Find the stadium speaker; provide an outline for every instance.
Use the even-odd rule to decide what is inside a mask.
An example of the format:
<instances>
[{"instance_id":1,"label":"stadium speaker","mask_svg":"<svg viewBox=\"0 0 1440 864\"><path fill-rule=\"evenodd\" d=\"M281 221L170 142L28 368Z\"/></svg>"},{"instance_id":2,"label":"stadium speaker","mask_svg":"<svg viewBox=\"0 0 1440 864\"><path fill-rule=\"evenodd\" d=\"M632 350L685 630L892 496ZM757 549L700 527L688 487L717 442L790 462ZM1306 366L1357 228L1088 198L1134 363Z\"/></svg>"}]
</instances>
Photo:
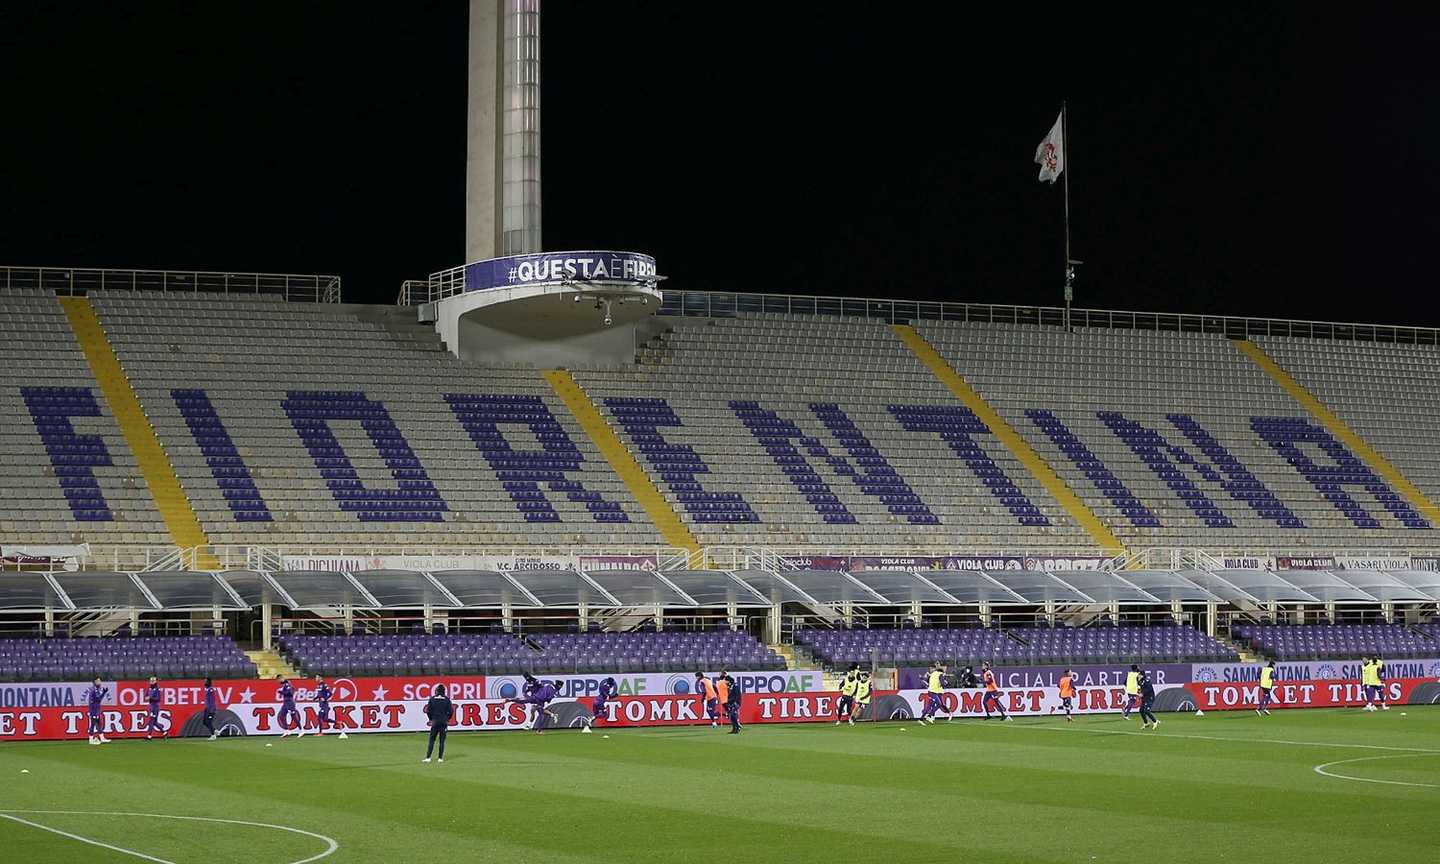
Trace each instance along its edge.
<instances>
[{"instance_id":1,"label":"stadium speaker","mask_svg":"<svg viewBox=\"0 0 1440 864\"><path fill-rule=\"evenodd\" d=\"M873 719L878 720L904 720L913 719L913 711L911 706L905 698L898 695L885 695L874 700L872 704Z\"/></svg>"},{"instance_id":2,"label":"stadium speaker","mask_svg":"<svg viewBox=\"0 0 1440 864\"><path fill-rule=\"evenodd\" d=\"M238 715L227 709L220 709L215 713L213 723L216 732L222 737L241 737L247 734L244 725ZM204 710L192 713L182 726L178 737L208 737L210 733L204 724Z\"/></svg>"},{"instance_id":3,"label":"stadium speaker","mask_svg":"<svg viewBox=\"0 0 1440 864\"><path fill-rule=\"evenodd\" d=\"M579 728L586 725L585 721L590 715L590 710L580 703L571 701L552 705L550 710L557 716L554 725L558 728Z\"/></svg>"},{"instance_id":4,"label":"stadium speaker","mask_svg":"<svg viewBox=\"0 0 1440 864\"><path fill-rule=\"evenodd\" d=\"M1410 694L1407 704L1440 704L1440 683L1434 682L1427 682L1416 687Z\"/></svg>"},{"instance_id":5,"label":"stadium speaker","mask_svg":"<svg viewBox=\"0 0 1440 864\"><path fill-rule=\"evenodd\" d=\"M1174 687L1160 691L1157 695L1154 707L1156 711L1173 712L1179 711L1192 712L1198 709L1193 694L1183 687Z\"/></svg>"}]
</instances>

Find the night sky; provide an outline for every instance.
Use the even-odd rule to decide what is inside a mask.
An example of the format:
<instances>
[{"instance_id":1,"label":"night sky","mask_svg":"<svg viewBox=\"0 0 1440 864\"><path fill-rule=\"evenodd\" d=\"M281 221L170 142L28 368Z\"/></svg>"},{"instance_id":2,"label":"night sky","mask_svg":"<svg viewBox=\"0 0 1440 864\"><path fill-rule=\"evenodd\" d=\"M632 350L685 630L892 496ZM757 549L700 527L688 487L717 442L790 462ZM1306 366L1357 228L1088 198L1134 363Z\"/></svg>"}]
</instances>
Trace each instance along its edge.
<instances>
[{"instance_id":1,"label":"night sky","mask_svg":"<svg viewBox=\"0 0 1440 864\"><path fill-rule=\"evenodd\" d=\"M978 17L969 4L544 2L542 157L546 248L621 248L654 253L670 287L1054 305L1061 295L1061 189L1037 183L1033 152L1068 99L1074 257L1083 259L1076 304L1100 308L1191 311L1440 325L1434 259L1440 246L1440 11L1384 14L1353 7L1327 21L1313 4L1259 8L1128 6L1125 16L1039 5L1007 18ZM405 2L372 8L351 3L68 3L29 1L1 5L0 263L341 274L348 300L392 303L401 281L463 262L466 2Z\"/></svg>"}]
</instances>

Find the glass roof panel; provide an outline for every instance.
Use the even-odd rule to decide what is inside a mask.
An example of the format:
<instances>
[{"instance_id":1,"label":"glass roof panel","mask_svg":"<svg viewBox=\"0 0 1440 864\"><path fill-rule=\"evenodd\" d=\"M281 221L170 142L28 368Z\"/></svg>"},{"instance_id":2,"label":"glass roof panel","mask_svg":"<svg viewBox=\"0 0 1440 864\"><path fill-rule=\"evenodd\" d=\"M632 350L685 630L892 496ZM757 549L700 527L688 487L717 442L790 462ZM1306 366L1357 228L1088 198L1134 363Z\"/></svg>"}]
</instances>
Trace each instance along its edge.
<instances>
[{"instance_id":1,"label":"glass roof panel","mask_svg":"<svg viewBox=\"0 0 1440 864\"><path fill-rule=\"evenodd\" d=\"M655 572L642 570L603 569L584 571L586 575L626 606L677 606L692 607L698 605L656 576Z\"/></svg>"},{"instance_id":2,"label":"glass roof panel","mask_svg":"<svg viewBox=\"0 0 1440 864\"><path fill-rule=\"evenodd\" d=\"M272 578L294 599L300 609L349 606L360 608L380 608L366 597L341 573L333 571L304 570L300 571L278 571L271 574Z\"/></svg>"},{"instance_id":3,"label":"glass roof panel","mask_svg":"<svg viewBox=\"0 0 1440 864\"><path fill-rule=\"evenodd\" d=\"M129 574L117 572L82 571L78 572L55 572L50 574L74 604L76 609L85 610L123 608L154 610L159 609L130 578Z\"/></svg>"},{"instance_id":4,"label":"glass roof panel","mask_svg":"<svg viewBox=\"0 0 1440 864\"><path fill-rule=\"evenodd\" d=\"M539 608L537 604L521 591L502 572L481 570L445 570L434 571L430 574L458 599L464 608L500 608L507 604L515 608Z\"/></svg>"},{"instance_id":5,"label":"glass roof panel","mask_svg":"<svg viewBox=\"0 0 1440 864\"><path fill-rule=\"evenodd\" d=\"M428 606L436 608L455 608L455 604L433 582L420 572L411 570L377 569L353 572L349 575L360 583L384 608L405 609L416 609Z\"/></svg>"},{"instance_id":6,"label":"glass roof panel","mask_svg":"<svg viewBox=\"0 0 1440 864\"><path fill-rule=\"evenodd\" d=\"M135 575L166 610L195 610L212 609L245 610L250 607L236 601L232 595L211 572L200 571L146 571Z\"/></svg>"}]
</instances>

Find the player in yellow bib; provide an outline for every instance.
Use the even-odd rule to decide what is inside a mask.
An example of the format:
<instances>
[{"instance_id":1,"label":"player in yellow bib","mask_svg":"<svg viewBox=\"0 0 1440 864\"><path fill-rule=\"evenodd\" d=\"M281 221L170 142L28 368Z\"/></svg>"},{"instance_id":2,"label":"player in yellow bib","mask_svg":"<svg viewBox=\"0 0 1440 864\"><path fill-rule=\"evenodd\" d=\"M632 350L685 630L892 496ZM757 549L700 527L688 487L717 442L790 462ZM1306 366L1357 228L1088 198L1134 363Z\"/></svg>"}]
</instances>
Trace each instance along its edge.
<instances>
[{"instance_id":1,"label":"player in yellow bib","mask_svg":"<svg viewBox=\"0 0 1440 864\"><path fill-rule=\"evenodd\" d=\"M1257 715L1266 716L1271 715L1268 706L1272 700L1274 687L1276 682L1276 665L1274 660L1270 660L1260 671L1260 700L1256 710Z\"/></svg>"},{"instance_id":2,"label":"player in yellow bib","mask_svg":"<svg viewBox=\"0 0 1440 864\"><path fill-rule=\"evenodd\" d=\"M1126 676L1125 688L1126 702L1122 710L1122 719L1128 719L1139 703L1141 674L1138 665L1133 664Z\"/></svg>"},{"instance_id":3,"label":"player in yellow bib","mask_svg":"<svg viewBox=\"0 0 1440 864\"><path fill-rule=\"evenodd\" d=\"M849 724L853 725L857 716L863 717L870 704L873 689L869 671L861 670L858 674L856 681L855 702L855 707L849 718Z\"/></svg>"},{"instance_id":4,"label":"player in yellow bib","mask_svg":"<svg viewBox=\"0 0 1440 864\"><path fill-rule=\"evenodd\" d=\"M837 703L835 725L839 725L845 720L853 717L858 677L858 671L853 667L845 674L840 691L841 695Z\"/></svg>"}]
</instances>

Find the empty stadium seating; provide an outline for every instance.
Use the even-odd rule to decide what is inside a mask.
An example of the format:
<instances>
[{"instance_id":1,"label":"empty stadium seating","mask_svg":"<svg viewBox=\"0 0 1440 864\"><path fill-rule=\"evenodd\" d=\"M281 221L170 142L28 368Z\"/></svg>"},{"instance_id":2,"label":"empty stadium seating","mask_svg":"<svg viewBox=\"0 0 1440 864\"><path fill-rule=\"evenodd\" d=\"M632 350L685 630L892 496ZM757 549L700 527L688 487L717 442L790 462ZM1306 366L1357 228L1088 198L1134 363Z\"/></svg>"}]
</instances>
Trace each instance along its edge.
<instances>
[{"instance_id":1,"label":"empty stadium seating","mask_svg":"<svg viewBox=\"0 0 1440 864\"><path fill-rule=\"evenodd\" d=\"M506 634L452 635L332 636L286 635L280 641L281 651L308 674L333 675L536 674L568 674L610 671L764 670L785 668L784 660L746 633L728 632L652 633L541 634L524 639Z\"/></svg>"},{"instance_id":2,"label":"empty stadium seating","mask_svg":"<svg viewBox=\"0 0 1440 864\"><path fill-rule=\"evenodd\" d=\"M1399 548L1434 547L1440 537L1401 497L1278 384L1225 338L1210 335L984 324L920 322L917 329L1061 475L1067 483L1128 545L1270 550L1364 545ZM1329 342L1316 342L1314 351L1326 352Z\"/></svg>"},{"instance_id":3,"label":"empty stadium seating","mask_svg":"<svg viewBox=\"0 0 1440 864\"><path fill-rule=\"evenodd\" d=\"M1243 625L1233 628L1232 635L1269 656L1283 660L1352 659L1364 656L1380 656L1388 659L1433 657L1440 656L1440 642L1434 635L1416 631L1399 624L1368 624L1364 625Z\"/></svg>"},{"instance_id":4,"label":"empty stadium seating","mask_svg":"<svg viewBox=\"0 0 1440 864\"><path fill-rule=\"evenodd\" d=\"M805 630L796 637L797 644L807 647L819 661L833 668L872 661L872 649L882 664L926 664L937 661L977 667L983 660L1001 664L1089 664L1135 662L1207 662L1239 659L1231 649L1192 628L1176 626L1147 627L1039 628L987 628L880 630Z\"/></svg>"},{"instance_id":5,"label":"empty stadium seating","mask_svg":"<svg viewBox=\"0 0 1440 864\"><path fill-rule=\"evenodd\" d=\"M182 637L149 636L129 638L22 638L0 639L0 681L87 681L97 676L107 680L145 678L153 675L164 678L235 677L255 677L256 667L231 640L220 636L194 636Z\"/></svg>"},{"instance_id":6,"label":"empty stadium seating","mask_svg":"<svg viewBox=\"0 0 1440 864\"><path fill-rule=\"evenodd\" d=\"M0 316L6 330L0 341L0 448L0 541L54 544L85 542L148 545L169 544L169 537L131 454L93 377L54 293L16 289L0 292Z\"/></svg>"},{"instance_id":7,"label":"empty stadium seating","mask_svg":"<svg viewBox=\"0 0 1440 864\"><path fill-rule=\"evenodd\" d=\"M149 292L93 292L91 301L212 542L315 546L438 545L644 544L661 542L649 519L535 369L486 368L460 362L444 351L433 331L415 324L412 310L297 303L261 298L163 296Z\"/></svg>"},{"instance_id":8,"label":"empty stadium seating","mask_svg":"<svg viewBox=\"0 0 1440 864\"><path fill-rule=\"evenodd\" d=\"M536 369L459 362L404 308L284 302L280 299L99 290L89 299L211 543L338 549L662 544L648 514ZM751 313L727 318L666 317L664 338L638 352L637 366L575 369L576 378L701 544L768 547L1094 551L1097 541L976 413L961 403L881 320ZM1214 335L919 321L915 328L1127 545L1286 553L1317 549L1434 549L1440 540L1428 514L1383 466L1372 465L1232 344ZM0 537L10 542L161 546L171 540L54 296L6 290L2 310L20 325L4 343L0 409L29 421L0 428ZM1424 382L1440 367L1440 351L1426 347L1262 338L1265 345L1422 488L1440 490Z\"/></svg>"},{"instance_id":9,"label":"empty stadium seating","mask_svg":"<svg viewBox=\"0 0 1440 864\"><path fill-rule=\"evenodd\" d=\"M1435 346L1283 337L1259 337L1254 340L1304 388L1319 399L1433 501L1440 500L1440 448L1436 447L1435 418L1440 415L1440 397L1434 385L1440 378L1440 349Z\"/></svg>"},{"instance_id":10,"label":"empty stadium seating","mask_svg":"<svg viewBox=\"0 0 1440 864\"><path fill-rule=\"evenodd\" d=\"M606 413L660 488L687 519L701 543L830 546L868 544L890 546L1092 547L1092 541L982 422L956 401L883 322L806 316L762 315L715 319L673 319L662 349L644 351L636 368L578 370L574 376Z\"/></svg>"}]
</instances>

